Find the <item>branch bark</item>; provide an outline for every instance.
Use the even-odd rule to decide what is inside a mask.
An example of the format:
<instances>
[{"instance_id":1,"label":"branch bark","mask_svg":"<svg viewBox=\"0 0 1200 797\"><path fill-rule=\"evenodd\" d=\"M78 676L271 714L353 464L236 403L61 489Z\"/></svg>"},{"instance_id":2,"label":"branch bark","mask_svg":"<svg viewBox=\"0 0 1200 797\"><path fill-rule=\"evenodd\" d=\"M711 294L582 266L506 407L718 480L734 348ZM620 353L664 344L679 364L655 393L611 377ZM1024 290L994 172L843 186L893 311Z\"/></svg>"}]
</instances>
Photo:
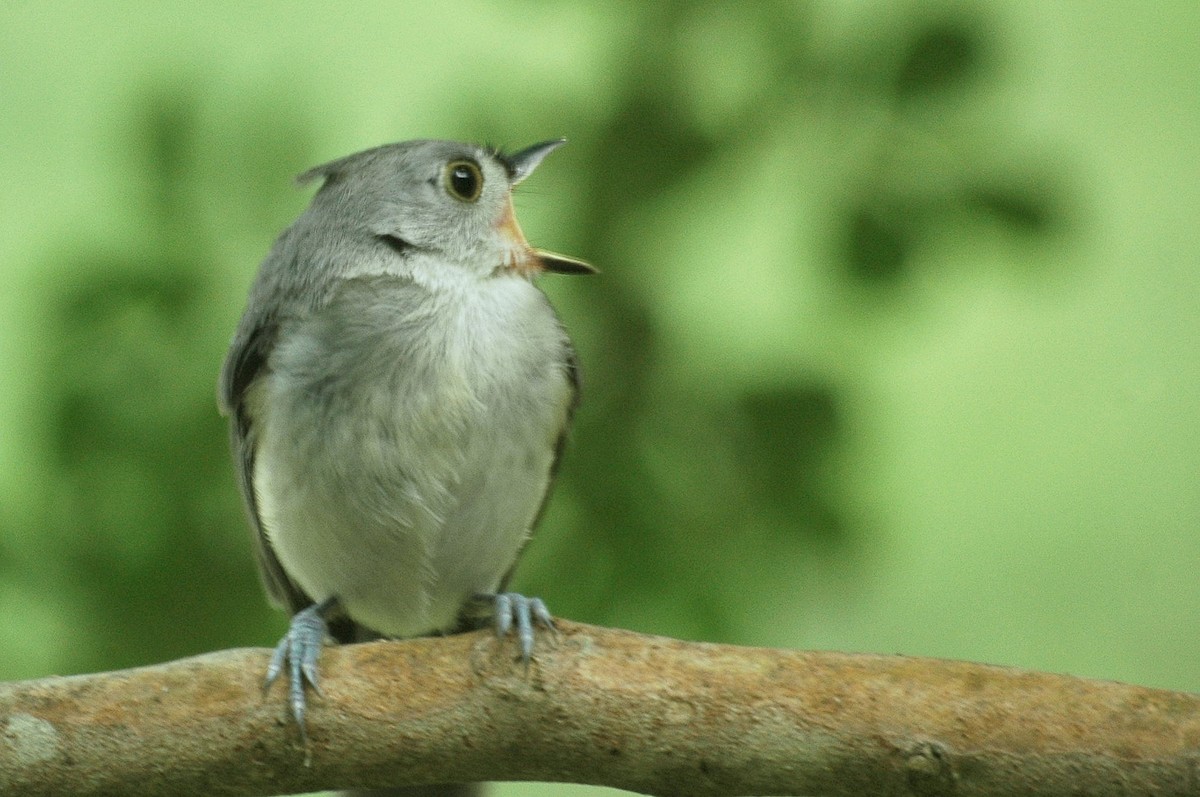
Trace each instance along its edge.
<instances>
[{"instance_id":1,"label":"branch bark","mask_svg":"<svg viewBox=\"0 0 1200 797\"><path fill-rule=\"evenodd\" d=\"M531 780L600 784L657 795L1200 795L1200 696L964 662L889 656L796 652L687 642L565 622L557 644L543 637L528 672L514 658L514 644L485 633L327 648L321 660L323 696L311 696L309 764L279 686L264 696L261 684L269 650L229 650L132 670L0 684L0 793L8 795L249 795L440 782Z\"/></svg>"}]
</instances>

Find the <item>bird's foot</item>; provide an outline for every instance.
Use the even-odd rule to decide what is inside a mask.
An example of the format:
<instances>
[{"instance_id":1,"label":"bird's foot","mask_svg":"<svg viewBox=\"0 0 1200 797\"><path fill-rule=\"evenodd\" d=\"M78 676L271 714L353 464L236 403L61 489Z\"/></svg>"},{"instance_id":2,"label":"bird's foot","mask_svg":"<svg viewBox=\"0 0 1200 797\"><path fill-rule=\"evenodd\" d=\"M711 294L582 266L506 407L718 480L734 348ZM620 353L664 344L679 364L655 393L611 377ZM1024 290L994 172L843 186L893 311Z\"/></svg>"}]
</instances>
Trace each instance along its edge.
<instances>
[{"instance_id":1,"label":"bird's foot","mask_svg":"<svg viewBox=\"0 0 1200 797\"><path fill-rule=\"evenodd\" d=\"M319 696L321 694L317 664L328 629L324 615L336 606L336 598L331 598L296 613L292 618L287 632L276 647L268 667L264 688L269 688L286 668L288 672L289 702L293 716L299 728L302 739L307 749L305 717L307 705L305 691L306 682Z\"/></svg>"},{"instance_id":2,"label":"bird's foot","mask_svg":"<svg viewBox=\"0 0 1200 797\"><path fill-rule=\"evenodd\" d=\"M540 598L526 596L513 592L505 592L496 594L478 596L480 600L490 601L492 605L495 631L498 637L504 637L515 627L522 661L527 668L532 655L535 636L534 632L535 624L557 634L557 629L545 604Z\"/></svg>"}]
</instances>

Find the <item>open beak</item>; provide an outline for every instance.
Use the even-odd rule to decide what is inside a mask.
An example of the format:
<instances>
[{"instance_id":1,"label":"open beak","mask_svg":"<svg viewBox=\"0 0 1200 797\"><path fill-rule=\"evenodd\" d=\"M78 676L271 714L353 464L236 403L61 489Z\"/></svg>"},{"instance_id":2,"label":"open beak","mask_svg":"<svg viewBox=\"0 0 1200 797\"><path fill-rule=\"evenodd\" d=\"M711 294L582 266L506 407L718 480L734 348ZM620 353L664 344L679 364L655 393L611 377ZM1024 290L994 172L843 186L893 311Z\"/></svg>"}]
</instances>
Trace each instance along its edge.
<instances>
[{"instance_id":1,"label":"open beak","mask_svg":"<svg viewBox=\"0 0 1200 797\"><path fill-rule=\"evenodd\" d=\"M529 245L516 219L510 198L496 227L508 244L508 255L505 266L528 275L543 272L566 274L595 274L598 270L584 261L544 250L534 249ZM531 174L544 158L555 149L565 143L565 138L541 142L502 159L509 173L511 183L514 187Z\"/></svg>"}]
</instances>

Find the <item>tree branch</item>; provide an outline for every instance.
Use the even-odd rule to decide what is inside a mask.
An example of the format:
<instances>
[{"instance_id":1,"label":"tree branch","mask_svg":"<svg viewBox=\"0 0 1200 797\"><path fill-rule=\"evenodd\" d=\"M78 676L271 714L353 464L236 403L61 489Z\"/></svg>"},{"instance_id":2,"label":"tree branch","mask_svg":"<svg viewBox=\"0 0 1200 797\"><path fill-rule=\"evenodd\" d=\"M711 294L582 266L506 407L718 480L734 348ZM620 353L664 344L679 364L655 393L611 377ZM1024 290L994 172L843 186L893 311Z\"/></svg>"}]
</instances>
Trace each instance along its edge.
<instances>
[{"instance_id":1,"label":"tree branch","mask_svg":"<svg viewBox=\"0 0 1200 797\"><path fill-rule=\"evenodd\" d=\"M311 763L307 765L279 685L265 697L260 687L269 652L261 649L229 650L134 670L0 684L0 793L8 795L241 795L289 793L342 787L495 780L565 781L606 785L659 795L1068 795L1200 795L1200 696L970 663L904 657L795 652L686 642L564 622L557 645L543 637L528 672L514 659L514 644L481 631L452 637L329 647L321 659L323 693L310 699Z\"/></svg>"}]
</instances>

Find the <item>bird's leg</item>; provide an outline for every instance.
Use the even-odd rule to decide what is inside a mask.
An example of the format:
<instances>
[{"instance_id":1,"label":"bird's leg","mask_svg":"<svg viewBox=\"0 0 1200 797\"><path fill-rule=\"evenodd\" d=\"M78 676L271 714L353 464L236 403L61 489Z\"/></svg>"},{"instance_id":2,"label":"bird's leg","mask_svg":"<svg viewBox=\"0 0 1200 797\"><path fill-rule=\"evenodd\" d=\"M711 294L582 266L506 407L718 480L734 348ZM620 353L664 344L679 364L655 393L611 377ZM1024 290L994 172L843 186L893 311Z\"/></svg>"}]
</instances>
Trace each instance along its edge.
<instances>
[{"instance_id":1,"label":"bird's leg","mask_svg":"<svg viewBox=\"0 0 1200 797\"><path fill-rule=\"evenodd\" d=\"M503 592L494 594L479 594L474 597L478 601L491 603L495 630L498 637L506 636L515 626L517 639L523 663L528 666L534 646L534 628L535 624L557 633L551 616L544 602L539 598L526 596L513 592Z\"/></svg>"},{"instance_id":2,"label":"bird's leg","mask_svg":"<svg viewBox=\"0 0 1200 797\"><path fill-rule=\"evenodd\" d=\"M307 742L305 719L306 708L305 685L306 681L320 696L319 677L317 664L328 629L325 616L339 608L337 597L332 597L298 612L292 618L288 630L275 649L268 668L264 688L269 688L286 667L289 674L289 702L306 748Z\"/></svg>"}]
</instances>

